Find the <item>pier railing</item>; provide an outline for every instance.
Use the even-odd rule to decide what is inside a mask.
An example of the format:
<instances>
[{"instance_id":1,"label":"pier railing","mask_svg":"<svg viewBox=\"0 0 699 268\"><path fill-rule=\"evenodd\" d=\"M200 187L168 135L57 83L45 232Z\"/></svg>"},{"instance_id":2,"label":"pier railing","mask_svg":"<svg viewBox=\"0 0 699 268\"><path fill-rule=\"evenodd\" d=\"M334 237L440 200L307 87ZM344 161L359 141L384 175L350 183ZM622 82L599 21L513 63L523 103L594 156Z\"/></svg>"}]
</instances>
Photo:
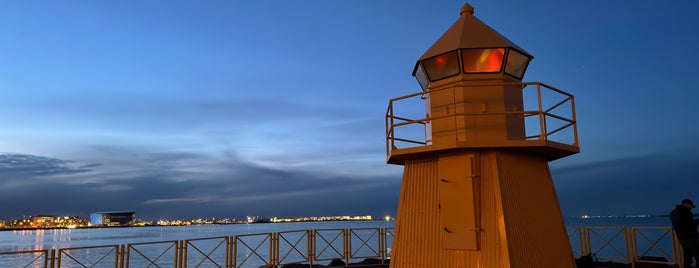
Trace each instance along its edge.
<instances>
[{"instance_id":1,"label":"pier railing","mask_svg":"<svg viewBox=\"0 0 699 268\"><path fill-rule=\"evenodd\" d=\"M393 240L393 228L359 228L355 229L322 229L228 236L171 241L136 243L121 245L107 245L30 251L0 252L0 264L4 267L56 268L63 267L112 267L117 268L140 267L172 267L176 268L195 267L220 267L224 268L263 267L279 267L284 265L295 264L311 267L315 264L326 264L332 261L344 263L346 267L353 263L385 265L390 258L390 246Z\"/></svg>"},{"instance_id":2,"label":"pier railing","mask_svg":"<svg viewBox=\"0 0 699 268\"><path fill-rule=\"evenodd\" d=\"M567 227L569 239L572 247L574 256L578 258L585 255L589 255L595 260L601 262L611 262L630 263L633 268L640 264L672 265L683 268L681 263L682 255L678 241L671 227L636 227L614 226L600 226L596 227Z\"/></svg>"},{"instance_id":3,"label":"pier railing","mask_svg":"<svg viewBox=\"0 0 699 268\"><path fill-rule=\"evenodd\" d=\"M366 264L384 265L389 262L394 232L394 228L361 228L357 229L328 229L293 231L258 234L252 234L171 241L137 243L122 245L110 245L13 252L0 252L0 264L7 264L13 267L54 268L65 267L113 267L117 268L138 267L220 267L231 268L254 267L279 267L284 265L295 264L311 267L315 264L326 264L332 261L342 261L347 267L352 263L364 262ZM628 263L635 268L642 264L674 265L681 268L682 253L675 235L670 227L606 227L567 227L568 234L574 257L589 255L599 262L615 262Z\"/></svg>"}]
</instances>

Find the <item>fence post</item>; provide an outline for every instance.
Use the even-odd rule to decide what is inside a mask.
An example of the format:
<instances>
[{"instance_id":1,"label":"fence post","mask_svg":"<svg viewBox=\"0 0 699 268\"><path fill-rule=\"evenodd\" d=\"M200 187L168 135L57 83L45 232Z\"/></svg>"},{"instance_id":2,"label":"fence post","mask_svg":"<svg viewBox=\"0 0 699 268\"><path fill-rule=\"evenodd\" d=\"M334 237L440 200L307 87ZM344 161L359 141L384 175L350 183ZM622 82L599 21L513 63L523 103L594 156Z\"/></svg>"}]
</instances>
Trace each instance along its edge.
<instances>
[{"instance_id":1,"label":"fence post","mask_svg":"<svg viewBox=\"0 0 699 268\"><path fill-rule=\"evenodd\" d=\"M381 264L385 264L384 263L386 252L387 245L386 244L386 232L385 228L379 228L378 232L379 248L379 253L381 260Z\"/></svg>"},{"instance_id":2,"label":"fence post","mask_svg":"<svg viewBox=\"0 0 699 268\"><path fill-rule=\"evenodd\" d=\"M56 252L56 249L51 249L50 253L50 257L48 255L47 258L50 258L50 266L48 267L53 268L54 268ZM44 267L46 267L46 263L45 261Z\"/></svg>"},{"instance_id":3,"label":"fence post","mask_svg":"<svg viewBox=\"0 0 699 268\"><path fill-rule=\"evenodd\" d=\"M312 267L315 257L315 230L306 230L307 234L307 258L309 261L309 267Z\"/></svg>"},{"instance_id":4,"label":"fence post","mask_svg":"<svg viewBox=\"0 0 699 268\"><path fill-rule=\"evenodd\" d=\"M124 257L125 245L122 244L117 247L117 266L115 267L124 268L125 266L124 261Z\"/></svg>"},{"instance_id":5,"label":"fence post","mask_svg":"<svg viewBox=\"0 0 699 268\"><path fill-rule=\"evenodd\" d=\"M179 263L179 267L181 268L186 267L188 253L188 249L186 245L187 242L184 240L182 240L177 242L177 248L175 254L176 263Z\"/></svg>"},{"instance_id":6,"label":"fence post","mask_svg":"<svg viewBox=\"0 0 699 268\"><path fill-rule=\"evenodd\" d=\"M590 242L589 231L590 227L583 227L581 230L582 237L581 238L583 241L583 255L586 255L591 254L591 247Z\"/></svg>"},{"instance_id":7,"label":"fence post","mask_svg":"<svg viewBox=\"0 0 699 268\"><path fill-rule=\"evenodd\" d=\"M275 232L271 234L270 249L270 261L269 263L274 267L278 267L279 265L279 232Z\"/></svg>"},{"instance_id":8,"label":"fence post","mask_svg":"<svg viewBox=\"0 0 699 268\"><path fill-rule=\"evenodd\" d=\"M349 266L350 262L351 250L352 252L351 245L351 233L350 229L344 229L342 230L343 234L343 253L345 258L345 262L346 266Z\"/></svg>"}]
</instances>

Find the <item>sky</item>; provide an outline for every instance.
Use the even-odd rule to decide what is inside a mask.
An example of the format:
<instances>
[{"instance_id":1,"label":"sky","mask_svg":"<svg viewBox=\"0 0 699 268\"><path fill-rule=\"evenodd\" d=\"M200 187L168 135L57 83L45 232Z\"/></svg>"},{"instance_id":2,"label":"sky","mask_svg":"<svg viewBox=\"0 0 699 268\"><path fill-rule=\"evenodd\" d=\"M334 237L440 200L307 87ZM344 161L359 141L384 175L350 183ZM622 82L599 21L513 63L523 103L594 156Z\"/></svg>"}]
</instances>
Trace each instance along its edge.
<instances>
[{"instance_id":1,"label":"sky","mask_svg":"<svg viewBox=\"0 0 699 268\"><path fill-rule=\"evenodd\" d=\"M396 215L403 166L386 164L384 117L389 99L420 91L419 83L411 75L416 61L458 18L465 1L406 0L120 1L43 1L7 0L0 4L0 219L38 215L85 215L101 211L135 211L139 219L286 217L337 215ZM565 216L592 215L666 214L683 198L699 199L699 120L699 88L695 80L699 71L699 2L690 0L667 1L536 1L473 0L474 15L534 56L523 81L540 81L575 95L581 153L549 163L562 211Z\"/></svg>"}]
</instances>

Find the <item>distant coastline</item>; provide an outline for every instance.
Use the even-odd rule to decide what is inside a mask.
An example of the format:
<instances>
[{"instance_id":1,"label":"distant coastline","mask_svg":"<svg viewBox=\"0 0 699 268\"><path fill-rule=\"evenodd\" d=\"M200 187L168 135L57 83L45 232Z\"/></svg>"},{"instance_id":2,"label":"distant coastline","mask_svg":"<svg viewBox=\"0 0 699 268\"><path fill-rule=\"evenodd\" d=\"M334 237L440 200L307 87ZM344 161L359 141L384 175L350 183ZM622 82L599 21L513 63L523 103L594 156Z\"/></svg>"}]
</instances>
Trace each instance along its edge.
<instances>
[{"instance_id":1,"label":"distant coastline","mask_svg":"<svg viewBox=\"0 0 699 268\"><path fill-rule=\"evenodd\" d=\"M16 231L39 230L53 230L76 229L89 229L112 228L154 227L183 226L225 225L256 224L270 223L274 224L283 223L312 222L331 222L354 221L386 221L395 219L389 217L382 219L377 219L370 216L332 216L330 217L315 217L293 218L266 218L250 217L246 220L203 220L199 219L195 220L153 221L146 222L142 221L129 225L116 225L112 226L106 225L87 225L65 226L37 226L15 227L10 226L0 227L0 231Z\"/></svg>"}]
</instances>

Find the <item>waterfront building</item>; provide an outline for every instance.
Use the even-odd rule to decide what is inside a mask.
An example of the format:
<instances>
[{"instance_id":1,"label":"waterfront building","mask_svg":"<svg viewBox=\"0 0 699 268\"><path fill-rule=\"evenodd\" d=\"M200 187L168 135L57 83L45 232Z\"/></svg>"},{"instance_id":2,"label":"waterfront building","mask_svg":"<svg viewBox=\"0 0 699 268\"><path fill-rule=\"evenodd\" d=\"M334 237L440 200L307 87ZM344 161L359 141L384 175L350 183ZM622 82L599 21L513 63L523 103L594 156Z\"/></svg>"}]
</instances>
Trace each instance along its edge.
<instances>
[{"instance_id":1,"label":"waterfront building","mask_svg":"<svg viewBox=\"0 0 699 268\"><path fill-rule=\"evenodd\" d=\"M35 216L32 216L32 226L35 228L45 228L54 227L54 221L57 217L58 216L50 215L39 215Z\"/></svg>"},{"instance_id":2,"label":"waterfront building","mask_svg":"<svg viewBox=\"0 0 699 268\"><path fill-rule=\"evenodd\" d=\"M131 211L118 211L114 212L96 212L90 214L90 221L92 225L101 226L133 226L136 221L135 212Z\"/></svg>"}]
</instances>

